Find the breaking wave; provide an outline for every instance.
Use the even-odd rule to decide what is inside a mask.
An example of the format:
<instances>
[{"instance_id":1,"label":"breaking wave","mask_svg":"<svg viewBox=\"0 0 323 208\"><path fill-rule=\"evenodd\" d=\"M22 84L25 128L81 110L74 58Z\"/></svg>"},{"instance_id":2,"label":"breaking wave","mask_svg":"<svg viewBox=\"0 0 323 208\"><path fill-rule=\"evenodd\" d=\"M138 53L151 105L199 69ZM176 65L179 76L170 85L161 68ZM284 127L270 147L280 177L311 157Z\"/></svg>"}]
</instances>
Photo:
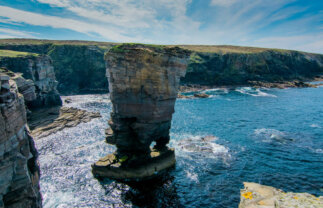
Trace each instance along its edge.
<instances>
[{"instance_id":1,"label":"breaking wave","mask_svg":"<svg viewBox=\"0 0 323 208\"><path fill-rule=\"evenodd\" d=\"M276 95L270 94L263 91L262 90L266 90L266 88L258 89L260 88L244 87L239 87L235 89L235 91L240 93L242 94L258 97L277 97Z\"/></svg>"}]
</instances>

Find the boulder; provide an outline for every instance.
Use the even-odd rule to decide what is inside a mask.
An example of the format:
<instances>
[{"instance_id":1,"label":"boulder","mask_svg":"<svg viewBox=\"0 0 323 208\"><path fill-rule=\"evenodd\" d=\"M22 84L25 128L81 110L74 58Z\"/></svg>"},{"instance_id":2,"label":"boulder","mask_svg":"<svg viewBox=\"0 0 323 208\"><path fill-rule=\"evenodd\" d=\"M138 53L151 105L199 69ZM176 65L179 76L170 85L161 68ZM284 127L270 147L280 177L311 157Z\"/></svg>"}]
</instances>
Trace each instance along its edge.
<instances>
[{"instance_id":1,"label":"boulder","mask_svg":"<svg viewBox=\"0 0 323 208\"><path fill-rule=\"evenodd\" d=\"M204 93L198 93L194 94L194 97L199 98L206 98L210 97L210 96Z\"/></svg>"}]
</instances>

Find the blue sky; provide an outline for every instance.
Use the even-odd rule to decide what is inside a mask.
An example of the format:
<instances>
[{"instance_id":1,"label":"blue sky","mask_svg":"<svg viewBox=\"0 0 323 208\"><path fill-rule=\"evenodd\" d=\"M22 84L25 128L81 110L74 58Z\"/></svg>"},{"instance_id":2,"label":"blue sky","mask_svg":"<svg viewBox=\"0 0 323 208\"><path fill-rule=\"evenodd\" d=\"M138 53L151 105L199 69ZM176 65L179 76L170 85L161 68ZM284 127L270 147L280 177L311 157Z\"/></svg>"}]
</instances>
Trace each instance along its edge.
<instances>
[{"instance_id":1,"label":"blue sky","mask_svg":"<svg viewBox=\"0 0 323 208\"><path fill-rule=\"evenodd\" d=\"M323 0L87 0L0 0L0 38L33 38L70 40L74 39L119 42L138 42L160 44L184 44L235 45L293 49L319 53L323 53Z\"/></svg>"}]
</instances>

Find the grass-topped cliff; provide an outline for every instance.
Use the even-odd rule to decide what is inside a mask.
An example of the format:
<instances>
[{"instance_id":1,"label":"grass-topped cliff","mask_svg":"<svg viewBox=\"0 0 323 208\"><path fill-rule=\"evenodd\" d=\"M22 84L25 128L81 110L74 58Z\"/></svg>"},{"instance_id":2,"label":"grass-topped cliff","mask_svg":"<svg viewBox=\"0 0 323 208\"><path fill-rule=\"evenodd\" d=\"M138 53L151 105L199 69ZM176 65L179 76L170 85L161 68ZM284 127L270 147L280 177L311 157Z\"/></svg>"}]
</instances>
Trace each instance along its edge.
<instances>
[{"instance_id":1,"label":"grass-topped cliff","mask_svg":"<svg viewBox=\"0 0 323 208\"><path fill-rule=\"evenodd\" d=\"M11 50L0 50L0 58L3 57L18 57L33 56L38 56L38 54L34 53L27 52L23 52Z\"/></svg>"},{"instance_id":2,"label":"grass-topped cliff","mask_svg":"<svg viewBox=\"0 0 323 208\"><path fill-rule=\"evenodd\" d=\"M58 88L59 91L64 94L69 94L87 92L108 92L108 83L105 74L104 52L110 49L115 43L84 41L67 41L45 40L23 39L0 39L0 49L10 50L20 52L27 52L32 53L45 54L50 56L55 70L56 77L59 83Z\"/></svg>"},{"instance_id":3,"label":"grass-topped cliff","mask_svg":"<svg viewBox=\"0 0 323 208\"><path fill-rule=\"evenodd\" d=\"M247 85L254 81L269 82L281 82L295 80L303 81L312 79L316 76L323 75L323 55L289 50L234 46L217 46L195 45L176 45L179 47L190 50L191 54L186 77L182 80L182 84L193 84L213 86L220 85ZM61 92L66 94L93 91L107 90L108 84L105 75L105 70L104 53L110 49L122 52L123 48L116 43L84 41L31 40L30 39L2 39L0 42L0 49L49 55L52 59L57 79L60 83L58 88ZM171 46L149 45L153 47L169 47ZM135 45L133 42L127 45Z\"/></svg>"}]
</instances>

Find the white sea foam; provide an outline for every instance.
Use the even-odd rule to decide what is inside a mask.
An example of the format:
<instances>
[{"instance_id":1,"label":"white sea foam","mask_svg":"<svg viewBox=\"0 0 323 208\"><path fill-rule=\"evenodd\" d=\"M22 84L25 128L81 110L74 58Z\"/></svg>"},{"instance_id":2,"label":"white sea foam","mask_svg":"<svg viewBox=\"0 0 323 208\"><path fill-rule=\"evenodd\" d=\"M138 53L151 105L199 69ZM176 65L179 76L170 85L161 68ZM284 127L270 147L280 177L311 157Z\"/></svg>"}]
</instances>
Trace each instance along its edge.
<instances>
[{"instance_id":1,"label":"white sea foam","mask_svg":"<svg viewBox=\"0 0 323 208\"><path fill-rule=\"evenodd\" d=\"M323 154L323 149L315 149L315 152L318 153Z\"/></svg>"},{"instance_id":2,"label":"white sea foam","mask_svg":"<svg viewBox=\"0 0 323 208\"><path fill-rule=\"evenodd\" d=\"M211 89L207 89L200 92L205 93L210 93L215 92L218 93L216 92L223 94L221 93L226 94L230 91L226 88L213 88Z\"/></svg>"},{"instance_id":3,"label":"white sea foam","mask_svg":"<svg viewBox=\"0 0 323 208\"><path fill-rule=\"evenodd\" d=\"M256 129L254 132L255 136L260 139L264 142L271 142L275 141L277 142L284 143L294 141L294 139L290 137L285 133L281 131L273 129L270 129L262 128L260 129Z\"/></svg>"},{"instance_id":4,"label":"white sea foam","mask_svg":"<svg viewBox=\"0 0 323 208\"><path fill-rule=\"evenodd\" d=\"M230 153L229 152L229 148L226 147L222 145L215 143L219 138L214 136L194 136L190 135L187 137L173 142L173 146L175 146L176 150L177 151L181 152L182 155L190 155L190 153L199 153L199 155L203 158L225 158L227 159L231 157Z\"/></svg>"},{"instance_id":5,"label":"white sea foam","mask_svg":"<svg viewBox=\"0 0 323 208\"><path fill-rule=\"evenodd\" d=\"M320 125L316 124L311 124L310 127L315 128L322 128Z\"/></svg>"},{"instance_id":6,"label":"white sea foam","mask_svg":"<svg viewBox=\"0 0 323 208\"><path fill-rule=\"evenodd\" d=\"M190 170L185 170L185 171L187 178L188 178L193 181L197 183L199 182L198 175L194 172Z\"/></svg>"},{"instance_id":7,"label":"white sea foam","mask_svg":"<svg viewBox=\"0 0 323 208\"><path fill-rule=\"evenodd\" d=\"M258 88L256 89L257 88L247 87L239 87L234 90L242 94L258 97L278 97L272 94L267 93Z\"/></svg>"}]
</instances>

